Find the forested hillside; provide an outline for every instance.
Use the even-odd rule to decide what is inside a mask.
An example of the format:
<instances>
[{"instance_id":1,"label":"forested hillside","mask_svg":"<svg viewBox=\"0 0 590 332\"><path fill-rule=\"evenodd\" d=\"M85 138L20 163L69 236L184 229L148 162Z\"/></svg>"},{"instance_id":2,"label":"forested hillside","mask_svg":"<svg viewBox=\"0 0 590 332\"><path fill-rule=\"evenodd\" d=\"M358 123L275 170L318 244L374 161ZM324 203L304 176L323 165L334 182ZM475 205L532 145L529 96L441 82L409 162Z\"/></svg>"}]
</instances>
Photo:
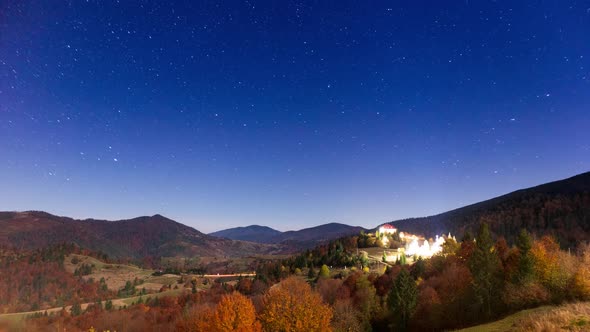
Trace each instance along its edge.
<instances>
[{"instance_id":1,"label":"forested hillside","mask_svg":"<svg viewBox=\"0 0 590 332\"><path fill-rule=\"evenodd\" d=\"M475 233L480 222L486 222L494 234L505 237L509 242L513 241L521 228L525 228L529 231L538 235L550 234L555 236L562 247L573 247L582 242L590 240L590 171L567 179L517 191L506 195L430 217L405 219L392 222L396 227L414 233L429 236L449 233L461 235L467 232Z\"/></svg>"},{"instance_id":2,"label":"forested hillside","mask_svg":"<svg viewBox=\"0 0 590 332\"><path fill-rule=\"evenodd\" d=\"M92 251L104 253L111 257L143 259L151 257L179 256L245 256L253 254L271 253L277 251L277 247L273 245L250 243L217 238L202 233L192 228L159 215L116 221L96 220L92 219L82 220L56 216L44 212L31 211L27 212L0 212L0 242L15 249L33 250L64 243L73 243L81 247Z\"/></svg>"}]
</instances>

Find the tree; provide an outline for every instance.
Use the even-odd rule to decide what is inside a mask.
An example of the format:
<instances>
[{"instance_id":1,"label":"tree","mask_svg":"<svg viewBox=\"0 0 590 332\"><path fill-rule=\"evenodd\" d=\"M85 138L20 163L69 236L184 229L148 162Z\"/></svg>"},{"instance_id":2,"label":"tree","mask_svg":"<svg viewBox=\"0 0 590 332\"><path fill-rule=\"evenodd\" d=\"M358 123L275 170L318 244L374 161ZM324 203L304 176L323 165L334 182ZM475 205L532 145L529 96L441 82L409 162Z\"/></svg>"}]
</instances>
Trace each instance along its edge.
<instances>
[{"instance_id":1,"label":"tree","mask_svg":"<svg viewBox=\"0 0 590 332\"><path fill-rule=\"evenodd\" d=\"M359 320L357 313L354 307L350 302L350 300L340 300L335 303L334 308L334 318L332 324L335 332L361 332L365 331L365 329Z\"/></svg>"},{"instance_id":2,"label":"tree","mask_svg":"<svg viewBox=\"0 0 590 332\"><path fill-rule=\"evenodd\" d=\"M452 238L448 236L442 246L442 250L441 254L445 256L451 255L455 255L459 250L460 248L460 244Z\"/></svg>"},{"instance_id":3,"label":"tree","mask_svg":"<svg viewBox=\"0 0 590 332\"><path fill-rule=\"evenodd\" d=\"M113 309L113 305L112 300L111 301L110 299L105 302L105 310L109 310L109 311Z\"/></svg>"},{"instance_id":4,"label":"tree","mask_svg":"<svg viewBox=\"0 0 590 332\"><path fill-rule=\"evenodd\" d=\"M207 304L198 304L181 316L181 318L177 320L176 324L175 331L182 332L188 332L213 331L213 326L214 309Z\"/></svg>"},{"instance_id":5,"label":"tree","mask_svg":"<svg viewBox=\"0 0 590 332\"><path fill-rule=\"evenodd\" d=\"M82 313L82 309L80 304L77 302L71 307L70 311L72 315L73 316L77 316L81 314Z\"/></svg>"},{"instance_id":6,"label":"tree","mask_svg":"<svg viewBox=\"0 0 590 332\"><path fill-rule=\"evenodd\" d=\"M387 301L388 306L394 318L395 326L396 327L402 330L406 330L411 317L416 307L418 294L416 283L406 269L403 269L398 275L394 283L394 286L390 292Z\"/></svg>"},{"instance_id":7,"label":"tree","mask_svg":"<svg viewBox=\"0 0 590 332\"><path fill-rule=\"evenodd\" d=\"M584 300L590 299L590 246L585 246L582 251L581 258L581 263L575 273L573 278L573 282L574 294L578 297Z\"/></svg>"},{"instance_id":8,"label":"tree","mask_svg":"<svg viewBox=\"0 0 590 332\"><path fill-rule=\"evenodd\" d=\"M325 265L322 265L319 273L319 277L322 278L328 278L330 276L330 272L328 266L324 264Z\"/></svg>"},{"instance_id":9,"label":"tree","mask_svg":"<svg viewBox=\"0 0 590 332\"><path fill-rule=\"evenodd\" d=\"M477 236L476 241L475 249L469 260L469 268L473 277L473 282L472 284L476 300L475 304L479 306L482 315L486 318L492 317L492 303L496 300L495 292L500 289L500 280L499 276L501 263L499 258L494 248L494 244L490 234L487 223L482 223Z\"/></svg>"},{"instance_id":10,"label":"tree","mask_svg":"<svg viewBox=\"0 0 590 332\"><path fill-rule=\"evenodd\" d=\"M254 332L261 331L261 324L256 318L256 312L251 300L238 292L233 293L222 297L215 310L212 321L212 328L208 331L217 331L221 332L226 331L247 332L252 331Z\"/></svg>"},{"instance_id":11,"label":"tree","mask_svg":"<svg viewBox=\"0 0 590 332\"><path fill-rule=\"evenodd\" d=\"M396 262L399 262L400 265L406 265L407 263L407 259L405 253L406 252L402 252L402 253L399 260Z\"/></svg>"},{"instance_id":12,"label":"tree","mask_svg":"<svg viewBox=\"0 0 590 332\"><path fill-rule=\"evenodd\" d=\"M286 279L276 286L270 289L263 299L264 307L263 311L260 317L264 330L269 332L282 331L288 332L295 331L331 331L330 322L333 314L331 308L323 302L319 294L312 291L311 287L304 281L295 277L291 277Z\"/></svg>"},{"instance_id":13,"label":"tree","mask_svg":"<svg viewBox=\"0 0 590 332\"><path fill-rule=\"evenodd\" d=\"M415 262L411 268L411 274L414 279L417 279L423 276L425 272L426 268L426 263L422 257L418 257L418 258Z\"/></svg>"},{"instance_id":14,"label":"tree","mask_svg":"<svg viewBox=\"0 0 590 332\"><path fill-rule=\"evenodd\" d=\"M543 236L540 240L534 242L530 251L533 262L534 272L539 281L551 292L554 301L558 302L563 300L568 290L568 284L575 271L570 271L569 262L572 258L566 253L560 252L559 245L553 237L547 236Z\"/></svg>"},{"instance_id":15,"label":"tree","mask_svg":"<svg viewBox=\"0 0 590 332\"><path fill-rule=\"evenodd\" d=\"M520 256L518 266L517 272L515 276L516 282L522 284L528 281L532 278L534 271L534 263L533 258L530 253L530 249L532 248L532 240L528 232L524 229L522 229L517 238L516 245L519 251Z\"/></svg>"}]
</instances>

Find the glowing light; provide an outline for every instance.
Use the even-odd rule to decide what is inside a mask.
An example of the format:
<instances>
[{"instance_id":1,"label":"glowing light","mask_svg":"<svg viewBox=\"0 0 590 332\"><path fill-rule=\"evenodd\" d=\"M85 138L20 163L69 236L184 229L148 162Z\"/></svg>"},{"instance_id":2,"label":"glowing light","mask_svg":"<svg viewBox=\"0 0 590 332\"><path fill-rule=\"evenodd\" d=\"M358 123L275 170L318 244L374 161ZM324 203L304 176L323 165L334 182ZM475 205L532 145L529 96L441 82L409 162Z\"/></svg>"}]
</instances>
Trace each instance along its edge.
<instances>
[{"instance_id":1,"label":"glowing light","mask_svg":"<svg viewBox=\"0 0 590 332\"><path fill-rule=\"evenodd\" d=\"M418 239L414 238L409 244L407 244L405 252L407 256L413 256L415 255L420 257L427 258L432 256L442 251L442 246L445 241L444 237L440 237L437 235L434 241L431 246L427 240L424 240L422 245L420 245Z\"/></svg>"}]
</instances>

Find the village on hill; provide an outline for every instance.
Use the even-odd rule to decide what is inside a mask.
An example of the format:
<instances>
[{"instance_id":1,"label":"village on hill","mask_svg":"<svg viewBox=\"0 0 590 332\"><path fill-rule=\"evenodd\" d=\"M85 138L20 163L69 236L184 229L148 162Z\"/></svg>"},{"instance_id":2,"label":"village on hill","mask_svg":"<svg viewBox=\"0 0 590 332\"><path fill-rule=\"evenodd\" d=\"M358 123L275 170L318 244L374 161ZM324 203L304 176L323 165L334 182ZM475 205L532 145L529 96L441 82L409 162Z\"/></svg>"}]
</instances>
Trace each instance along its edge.
<instances>
[{"instance_id":1,"label":"village on hill","mask_svg":"<svg viewBox=\"0 0 590 332\"><path fill-rule=\"evenodd\" d=\"M360 247L365 247L365 253L371 258L375 259L382 249L380 261L387 264L394 264L399 263L404 264L414 262L419 258L424 259L429 258L442 251L443 245L447 239L451 239L456 243L456 238L450 234L438 236L428 239L422 236L417 235L401 231L390 224L383 224L374 232L361 234Z\"/></svg>"}]
</instances>

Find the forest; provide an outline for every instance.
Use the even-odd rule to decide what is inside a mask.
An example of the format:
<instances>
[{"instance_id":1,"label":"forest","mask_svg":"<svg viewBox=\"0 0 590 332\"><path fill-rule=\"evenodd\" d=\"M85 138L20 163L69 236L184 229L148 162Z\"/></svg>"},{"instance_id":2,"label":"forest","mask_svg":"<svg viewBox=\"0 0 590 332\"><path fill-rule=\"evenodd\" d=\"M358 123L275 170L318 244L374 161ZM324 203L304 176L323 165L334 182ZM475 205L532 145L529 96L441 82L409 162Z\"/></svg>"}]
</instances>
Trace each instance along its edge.
<instances>
[{"instance_id":1,"label":"forest","mask_svg":"<svg viewBox=\"0 0 590 332\"><path fill-rule=\"evenodd\" d=\"M557 240L549 236L536 237L522 229L511 246L503 237L493 238L486 223L482 223L475 237L468 233L459 241L448 238L442 252L428 259L418 259L411 265L399 261L391 266L370 264L356 253L363 236L352 236L333 241L287 259L266 261L258 266L255 279L242 278L236 283L216 282L208 291L188 292L176 297L145 297L131 305L116 308L104 300L115 295L111 290L100 288L100 282L82 282L79 276L59 274L60 253L39 252L24 261L4 262L3 272L13 265L23 272L19 277L23 284L18 287L8 287L15 279L0 278L5 308L8 302L27 309L23 304L32 299L39 305L57 301L95 299L95 303L82 310L77 306L54 313L39 313L23 322L26 331L53 331L56 327L86 331L149 331L164 330L191 331L371 331L402 330L411 331L456 329L490 321L520 310L544 305L588 300L590 296L590 247L582 244L574 251L561 250ZM26 284L38 285L31 291L22 291ZM59 277L36 281L41 274ZM41 272L33 266L45 266ZM62 277L64 282L55 282ZM45 264L32 264L41 261Z\"/></svg>"}]
</instances>

